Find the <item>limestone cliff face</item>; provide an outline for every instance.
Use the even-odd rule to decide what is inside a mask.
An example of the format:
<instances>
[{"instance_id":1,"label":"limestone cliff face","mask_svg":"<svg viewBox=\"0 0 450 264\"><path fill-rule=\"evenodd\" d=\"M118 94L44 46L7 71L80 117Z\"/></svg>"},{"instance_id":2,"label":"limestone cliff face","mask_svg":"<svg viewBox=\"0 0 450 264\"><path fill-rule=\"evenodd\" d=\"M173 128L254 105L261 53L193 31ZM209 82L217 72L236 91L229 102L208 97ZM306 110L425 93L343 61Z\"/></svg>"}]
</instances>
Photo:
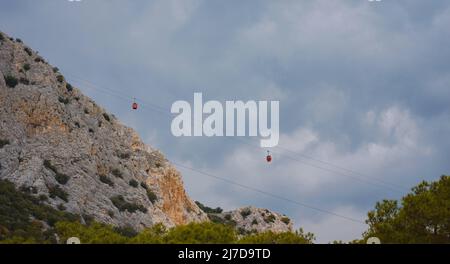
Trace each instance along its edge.
<instances>
[{"instance_id":1,"label":"limestone cliff face","mask_svg":"<svg viewBox=\"0 0 450 264\"><path fill-rule=\"evenodd\" d=\"M123 125L114 117L65 81L62 75L23 43L9 39L4 33L0 35L0 178L9 180L38 196L52 206L79 214L85 217L90 216L101 222L119 226L131 226L138 229L158 223L162 223L169 227L194 221L206 221L208 216L186 195L180 174L176 170L158 151L144 144L133 130Z\"/></svg>"}]
</instances>

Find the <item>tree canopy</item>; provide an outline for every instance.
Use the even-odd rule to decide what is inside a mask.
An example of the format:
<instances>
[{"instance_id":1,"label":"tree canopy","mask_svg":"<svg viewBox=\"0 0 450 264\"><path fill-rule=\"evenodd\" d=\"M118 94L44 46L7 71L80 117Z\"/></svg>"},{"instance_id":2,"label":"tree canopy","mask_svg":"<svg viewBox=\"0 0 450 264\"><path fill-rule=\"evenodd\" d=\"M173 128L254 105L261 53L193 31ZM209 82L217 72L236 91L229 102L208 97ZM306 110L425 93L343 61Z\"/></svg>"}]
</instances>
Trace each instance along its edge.
<instances>
[{"instance_id":1,"label":"tree canopy","mask_svg":"<svg viewBox=\"0 0 450 264\"><path fill-rule=\"evenodd\" d=\"M376 236L384 243L450 243L450 176L442 176L439 181L429 183L425 181L413 188L412 192L403 197L400 202L393 200L385 200L376 203L375 209L369 212L366 222L370 227L363 235L366 240L369 237Z\"/></svg>"}]
</instances>

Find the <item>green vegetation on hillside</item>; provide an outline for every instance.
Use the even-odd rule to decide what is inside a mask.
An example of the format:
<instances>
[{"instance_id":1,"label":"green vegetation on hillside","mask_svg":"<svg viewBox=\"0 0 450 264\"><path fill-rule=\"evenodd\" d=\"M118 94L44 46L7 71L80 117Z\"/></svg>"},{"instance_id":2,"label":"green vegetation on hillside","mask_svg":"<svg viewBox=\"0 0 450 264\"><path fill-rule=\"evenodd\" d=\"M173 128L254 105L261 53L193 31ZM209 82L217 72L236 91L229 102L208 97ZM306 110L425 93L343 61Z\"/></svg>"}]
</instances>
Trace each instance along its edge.
<instances>
[{"instance_id":1,"label":"green vegetation on hillside","mask_svg":"<svg viewBox=\"0 0 450 264\"><path fill-rule=\"evenodd\" d=\"M110 198L115 207L119 209L119 211L127 211L131 213L135 213L136 211L140 211L146 214L147 210L144 206L126 201L124 197L122 195L118 195Z\"/></svg>"},{"instance_id":2,"label":"green vegetation on hillside","mask_svg":"<svg viewBox=\"0 0 450 264\"><path fill-rule=\"evenodd\" d=\"M27 63L23 65L23 70L25 71L29 71L31 68L30 64L28 63Z\"/></svg>"},{"instance_id":3,"label":"green vegetation on hillside","mask_svg":"<svg viewBox=\"0 0 450 264\"><path fill-rule=\"evenodd\" d=\"M370 227L363 235L365 239L375 236L379 238L384 243L450 243L450 176L442 176L439 181L429 183L424 181L412 189L412 192L408 194L401 199L401 206L397 200L384 200L376 204L375 209L369 212L366 222Z\"/></svg>"},{"instance_id":4,"label":"green vegetation on hillside","mask_svg":"<svg viewBox=\"0 0 450 264\"><path fill-rule=\"evenodd\" d=\"M80 216L60 211L42 203L47 199L42 195L37 197L17 190L11 182L0 180L0 243L57 243L56 237L59 237L59 243L63 243L70 237L79 237L82 243L91 244L162 244L183 244L192 243L196 244L211 243L312 243L312 235L301 232L276 234L269 232L263 234L246 237L238 236L235 229L231 226L212 222L194 223L169 229L165 228L161 223L137 233L131 227L114 227L93 221L92 217L82 216L87 225L80 223ZM124 198L118 197L119 204L124 202ZM29 186L21 189L30 190ZM130 206L121 204L125 207Z\"/></svg>"},{"instance_id":5,"label":"green vegetation on hillside","mask_svg":"<svg viewBox=\"0 0 450 264\"><path fill-rule=\"evenodd\" d=\"M136 188L140 185L139 184L136 180L133 179L129 181L129 185L135 188Z\"/></svg>"},{"instance_id":6,"label":"green vegetation on hillside","mask_svg":"<svg viewBox=\"0 0 450 264\"><path fill-rule=\"evenodd\" d=\"M70 83L66 83L66 88L68 92L72 92L73 91L73 87Z\"/></svg>"},{"instance_id":7,"label":"green vegetation on hillside","mask_svg":"<svg viewBox=\"0 0 450 264\"><path fill-rule=\"evenodd\" d=\"M271 232L239 237L234 229L230 226L210 222L198 223L193 223L186 225L176 227L171 229L166 229L163 225L158 224L139 233L131 237L121 234L113 227L97 223L89 225L83 225L77 222L60 222L56 224L56 231L63 241L70 237L75 236L79 238L84 243L89 244L93 243L120 244L213 244L226 244L241 243L250 244L254 243L263 244L311 244L314 239L314 235L310 233L305 233L301 230L294 232L287 232L278 234Z\"/></svg>"},{"instance_id":8,"label":"green vegetation on hillside","mask_svg":"<svg viewBox=\"0 0 450 264\"><path fill-rule=\"evenodd\" d=\"M26 47L25 46L24 51L30 56L32 56L32 50L30 48Z\"/></svg>"},{"instance_id":9,"label":"green vegetation on hillside","mask_svg":"<svg viewBox=\"0 0 450 264\"><path fill-rule=\"evenodd\" d=\"M240 213L241 215L244 219L248 217L251 213L251 210L248 208L244 208Z\"/></svg>"},{"instance_id":10,"label":"green vegetation on hillside","mask_svg":"<svg viewBox=\"0 0 450 264\"><path fill-rule=\"evenodd\" d=\"M61 187L57 186L52 186L54 187L49 187L49 194L50 198L54 199L57 198L57 197L66 202L68 202L68 193L64 191Z\"/></svg>"},{"instance_id":11,"label":"green vegetation on hillside","mask_svg":"<svg viewBox=\"0 0 450 264\"><path fill-rule=\"evenodd\" d=\"M10 141L6 139L0 139L0 149L4 147L5 146L10 144Z\"/></svg>"},{"instance_id":12,"label":"green vegetation on hillside","mask_svg":"<svg viewBox=\"0 0 450 264\"><path fill-rule=\"evenodd\" d=\"M41 199L20 191L16 190L13 184L4 180L0 180L0 243L55 243L54 228L55 223L61 221L76 221L79 217L69 213L59 211L49 206L42 204Z\"/></svg>"},{"instance_id":13,"label":"green vegetation on hillside","mask_svg":"<svg viewBox=\"0 0 450 264\"><path fill-rule=\"evenodd\" d=\"M153 205L158 199L157 195L152 191L149 189L147 189L146 192L147 192L147 196L149 200Z\"/></svg>"},{"instance_id":14,"label":"green vegetation on hillside","mask_svg":"<svg viewBox=\"0 0 450 264\"><path fill-rule=\"evenodd\" d=\"M46 168L50 170L55 173L54 177L58 183L64 185L69 181L70 177L64 174L59 172L56 167L52 165L52 163L48 160L44 160L43 164L45 168ZM57 194L56 196L58 196Z\"/></svg>"},{"instance_id":15,"label":"green vegetation on hillside","mask_svg":"<svg viewBox=\"0 0 450 264\"><path fill-rule=\"evenodd\" d=\"M57 236L62 244L69 237L75 236L80 238L83 243L110 243L155 244L167 243L174 244L199 243L238 243L279 244L311 244L315 239L314 234L305 232L301 229L294 232L277 233L267 232L256 234L246 234L237 231L234 226L226 221L232 221L231 217L224 220L190 224L167 229L159 223L138 233L130 227L114 227L95 222L91 216L83 216L85 224L80 224L80 216L57 210L43 203L48 199L44 194L38 195L37 189L27 186L23 186L17 190L13 184L4 180L0 180L0 243L57 243ZM384 200L376 204L375 209L369 212L367 222L369 228L363 235L363 239L350 242L353 243L363 243L368 237L377 236L384 243L450 243L450 176L442 176L438 182L423 182L413 188L411 193L402 198L400 202L393 200ZM115 205L121 211L126 210L132 212L141 210L140 206L127 202L122 196L116 196L111 199ZM49 196L57 197L54 189ZM64 209L61 203L60 210ZM343 243L341 240L334 243ZM210 209L215 212L219 210Z\"/></svg>"},{"instance_id":16,"label":"green vegetation on hillside","mask_svg":"<svg viewBox=\"0 0 450 264\"><path fill-rule=\"evenodd\" d=\"M195 201L195 202L199 208L203 211L208 214L215 214L222 213L223 209L219 207L218 207L214 209L205 205L198 201Z\"/></svg>"},{"instance_id":17,"label":"green vegetation on hillside","mask_svg":"<svg viewBox=\"0 0 450 264\"><path fill-rule=\"evenodd\" d=\"M311 244L315 241L315 237L313 233L305 233L302 228L294 232L276 233L269 231L257 234L253 234L243 237L238 243L255 244Z\"/></svg>"},{"instance_id":18,"label":"green vegetation on hillside","mask_svg":"<svg viewBox=\"0 0 450 264\"><path fill-rule=\"evenodd\" d=\"M12 88L16 87L18 83L18 79L14 76L10 75L8 75L4 76L4 78L5 82L8 87Z\"/></svg>"}]
</instances>

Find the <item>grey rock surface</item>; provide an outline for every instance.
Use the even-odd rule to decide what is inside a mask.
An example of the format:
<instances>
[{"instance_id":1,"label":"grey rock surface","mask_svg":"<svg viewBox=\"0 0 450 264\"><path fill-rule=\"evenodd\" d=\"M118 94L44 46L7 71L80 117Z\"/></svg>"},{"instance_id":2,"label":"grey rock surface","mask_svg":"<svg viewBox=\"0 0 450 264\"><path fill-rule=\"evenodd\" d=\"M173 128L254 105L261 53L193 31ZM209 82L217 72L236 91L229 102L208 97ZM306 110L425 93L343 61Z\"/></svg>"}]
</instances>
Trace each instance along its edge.
<instances>
[{"instance_id":1,"label":"grey rock surface","mask_svg":"<svg viewBox=\"0 0 450 264\"><path fill-rule=\"evenodd\" d=\"M234 225L240 234L259 233L267 231L271 231L275 233L287 232L293 230L293 222L286 216L272 211L267 209L257 208L252 206L248 206L230 211L212 215L212 218L216 217L222 219L219 221L226 223Z\"/></svg>"},{"instance_id":2,"label":"grey rock surface","mask_svg":"<svg viewBox=\"0 0 450 264\"><path fill-rule=\"evenodd\" d=\"M82 94L80 90L68 84L57 68L50 65L34 51L23 43L9 39L7 35L0 32L0 178L13 182L19 188L23 188L38 197L48 197L47 203L56 208L62 204L69 212L78 214L84 218L91 217L100 222L122 227L130 226L137 230L160 223L168 227L195 222L208 221L208 217L186 194L180 174L159 151L143 143L134 130L121 124L119 120ZM246 207L212 216L223 222L229 222L236 226L240 233L251 233L268 231L279 232L292 231L293 223L285 216L265 209Z\"/></svg>"},{"instance_id":3,"label":"grey rock surface","mask_svg":"<svg viewBox=\"0 0 450 264\"><path fill-rule=\"evenodd\" d=\"M144 144L134 130L123 125L112 115L108 113L89 98L83 95L80 90L67 84L61 74L23 43L11 40L6 34L0 33L0 81L0 178L12 181L16 186L28 189L37 196L49 196L48 203L54 207L63 204L67 211L94 218L101 222L118 226L130 226L138 230L161 222L168 227L191 222L207 221L207 215L186 195L180 175L158 150ZM137 183L137 187L130 186L130 182Z\"/></svg>"}]
</instances>

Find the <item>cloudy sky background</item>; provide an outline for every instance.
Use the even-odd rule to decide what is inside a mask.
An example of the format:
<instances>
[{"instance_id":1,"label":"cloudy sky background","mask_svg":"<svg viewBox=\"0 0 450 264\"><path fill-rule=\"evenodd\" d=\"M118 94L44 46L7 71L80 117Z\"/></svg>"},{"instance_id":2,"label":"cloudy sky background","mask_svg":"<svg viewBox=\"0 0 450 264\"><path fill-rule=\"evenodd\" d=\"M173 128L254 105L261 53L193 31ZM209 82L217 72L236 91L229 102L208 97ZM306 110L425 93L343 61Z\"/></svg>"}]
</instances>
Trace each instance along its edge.
<instances>
[{"instance_id":1,"label":"cloudy sky background","mask_svg":"<svg viewBox=\"0 0 450 264\"><path fill-rule=\"evenodd\" d=\"M422 180L435 180L441 175L450 173L450 32L450 2L445 0L386 0L374 3L363 0L273 1L206 1L202 0L118 1L84 0L80 3L61 0L0 0L0 30L14 37L20 38L61 70L65 77L128 125L136 129L147 143L160 149L173 161L246 185L315 207L362 221L376 201L387 198L399 198L411 187ZM280 100L281 147L273 149L274 163L269 165L264 162L265 151L256 147L259 141L253 138L232 139L220 138L174 138L170 132L170 116L154 111L151 104L160 106L169 113L172 102L180 99L191 101L195 91L203 92L205 100ZM297 226L315 233L319 242L356 239L366 229L364 225L245 189L180 167L187 189L193 199L228 209L249 205L267 208L283 213L293 218ZM133 96L144 102L139 112L130 111ZM99 89L116 90L106 93Z\"/></svg>"}]
</instances>

